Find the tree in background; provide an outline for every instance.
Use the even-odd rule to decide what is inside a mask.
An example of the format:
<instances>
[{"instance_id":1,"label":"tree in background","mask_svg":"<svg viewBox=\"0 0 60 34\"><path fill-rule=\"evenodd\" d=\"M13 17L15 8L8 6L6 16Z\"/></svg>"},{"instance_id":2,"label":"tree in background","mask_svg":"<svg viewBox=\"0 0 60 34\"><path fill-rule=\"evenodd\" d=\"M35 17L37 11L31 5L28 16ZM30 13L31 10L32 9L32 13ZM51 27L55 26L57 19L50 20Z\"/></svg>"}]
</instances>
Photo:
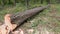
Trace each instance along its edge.
<instances>
[{"instance_id":1,"label":"tree in background","mask_svg":"<svg viewBox=\"0 0 60 34\"><path fill-rule=\"evenodd\" d=\"M0 0L0 5L2 5L3 7L4 3L3 0Z\"/></svg>"},{"instance_id":2,"label":"tree in background","mask_svg":"<svg viewBox=\"0 0 60 34\"><path fill-rule=\"evenodd\" d=\"M43 0L41 0L41 4L43 4Z\"/></svg>"},{"instance_id":3,"label":"tree in background","mask_svg":"<svg viewBox=\"0 0 60 34\"><path fill-rule=\"evenodd\" d=\"M9 4L16 5L16 1L14 0L9 0Z\"/></svg>"},{"instance_id":4,"label":"tree in background","mask_svg":"<svg viewBox=\"0 0 60 34\"><path fill-rule=\"evenodd\" d=\"M19 0L15 0L15 3L19 3L21 1Z\"/></svg>"},{"instance_id":5,"label":"tree in background","mask_svg":"<svg viewBox=\"0 0 60 34\"><path fill-rule=\"evenodd\" d=\"M29 8L30 4L36 4L40 2L41 4L46 3L46 4L55 3L57 2L60 3L60 0L0 0L0 5L4 6L5 5L16 5L16 3L19 3L23 5L26 5L27 8Z\"/></svg>"},{"instance_id":6,"label":"tree in background","mask_svg":"<svg viewBox=\"0 0 60 34\"><path fill-rule=\"evenodd\" d=\"M47 4L50 4L50 0L46 0Z\"/></svg>"},{"instance_id":7,"label":"tree in background","mask_svg":"<svg viewBox=\"0 0 60 34\"><path fill-rule=\"evenodd\" d=\"M29 0L25 0L26 6L28 10L29 8Z\"/></svg>"},{"instance_id":8,"label":"tree in background","mask_svg":"<svg viewBox=\"0 0 60 34\"><path fill-rule=\"evenodd\" d=\"M47 3L48 4L50 4L50 0L45 0ZM42 5L44 0L41 0L41 3Z\"/></svg>"}]
</instances>

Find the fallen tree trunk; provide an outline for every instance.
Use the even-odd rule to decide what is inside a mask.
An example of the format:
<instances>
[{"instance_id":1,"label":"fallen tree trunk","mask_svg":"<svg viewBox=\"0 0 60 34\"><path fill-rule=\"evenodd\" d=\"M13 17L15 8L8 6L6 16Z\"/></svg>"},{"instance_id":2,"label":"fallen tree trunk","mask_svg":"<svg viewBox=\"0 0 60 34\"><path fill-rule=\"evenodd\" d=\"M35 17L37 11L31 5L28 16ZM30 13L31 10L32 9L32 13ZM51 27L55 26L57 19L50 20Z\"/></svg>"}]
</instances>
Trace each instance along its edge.
<instances>
[{"instance_id":1,"label":"fallen tree trunk","mask_svg":"<svg viewBox=\"0 0 60 34\"><path fill-rule=\"evenodd\" d=\"M23 12L20 12L16 14L13 14L11 17L11 22L13 23L17 23L15 24L20 25L26 20L32 16L35 15L45 9L48 8L49 5L45 6L39 7L33 9L27 10Z\"/></svg>"}]
</instances>

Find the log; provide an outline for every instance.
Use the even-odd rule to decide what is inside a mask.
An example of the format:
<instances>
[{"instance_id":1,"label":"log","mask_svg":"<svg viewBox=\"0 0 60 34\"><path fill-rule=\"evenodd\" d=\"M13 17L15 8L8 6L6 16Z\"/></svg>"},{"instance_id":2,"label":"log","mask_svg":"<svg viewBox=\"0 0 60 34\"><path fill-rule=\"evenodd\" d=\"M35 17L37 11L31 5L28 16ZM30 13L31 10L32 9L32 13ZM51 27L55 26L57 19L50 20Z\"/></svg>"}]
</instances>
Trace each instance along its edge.
<instances>
[{"instance_id":1,"label":"log","mask_svg":"<svg viewBox=\"0 0 60 34\"><path fill-rule=\"evenodd\" d=\"M35 15L45 9L49 7L49 5L45 6L43 6L35 8L28 10L21 12L15 13L17 14L12 14L11 18L11 22L16 24L19 25L23 24L25 20L26 20L34 15Z\"/></svg>"}]
</instances>

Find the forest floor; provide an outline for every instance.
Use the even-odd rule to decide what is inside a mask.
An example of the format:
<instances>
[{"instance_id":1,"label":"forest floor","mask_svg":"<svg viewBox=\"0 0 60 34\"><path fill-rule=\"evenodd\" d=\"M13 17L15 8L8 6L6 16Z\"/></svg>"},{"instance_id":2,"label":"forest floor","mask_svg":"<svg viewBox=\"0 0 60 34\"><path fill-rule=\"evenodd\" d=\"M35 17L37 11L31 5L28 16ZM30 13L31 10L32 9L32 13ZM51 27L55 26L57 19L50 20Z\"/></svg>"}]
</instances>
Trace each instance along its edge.
<instances>
[{"instance_id":1,"label":"forest floor","mask_svg":"<svg viewBox=\"0 0 60 34\"><path fill-rule=\"evenodd\" d=\"M37 15L33 17L28 19L26 23L19 27L19 28L23 29L25 34L60 34L60 5L58 4L52 4L51 7L50 7ZM20 5L18 5L15 7L4 8L4 9L0 11L0 19L2 22L4 18L3 18L5 14L9 13L12 14L17 12L26 10L26 9L25 5L24 7L21 6L20 8Z\"/></svg>"}]
</instances>

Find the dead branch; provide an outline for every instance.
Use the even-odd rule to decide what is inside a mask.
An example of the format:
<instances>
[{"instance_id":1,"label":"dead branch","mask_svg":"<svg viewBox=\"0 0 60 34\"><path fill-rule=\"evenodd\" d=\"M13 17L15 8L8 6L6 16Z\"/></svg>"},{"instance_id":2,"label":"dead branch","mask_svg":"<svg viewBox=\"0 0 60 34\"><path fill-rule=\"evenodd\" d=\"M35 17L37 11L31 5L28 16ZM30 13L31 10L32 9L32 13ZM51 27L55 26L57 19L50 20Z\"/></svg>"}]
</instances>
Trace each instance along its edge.
<instances>
[{"instance_id":1,"label":"dead branch","mask_svg":"<svg viewBox=\"0 0 60 34\"><path fill-rule=\"evenodd\" d=\"M49 7L49 5L45 6L35 8L28 10L22 12L18 12L18 13L12 15L11 18L11 22L16 24L19 25L20 25L26 20L34 15L35 15L45 9Z\"/></svg>"}]
</instances>

